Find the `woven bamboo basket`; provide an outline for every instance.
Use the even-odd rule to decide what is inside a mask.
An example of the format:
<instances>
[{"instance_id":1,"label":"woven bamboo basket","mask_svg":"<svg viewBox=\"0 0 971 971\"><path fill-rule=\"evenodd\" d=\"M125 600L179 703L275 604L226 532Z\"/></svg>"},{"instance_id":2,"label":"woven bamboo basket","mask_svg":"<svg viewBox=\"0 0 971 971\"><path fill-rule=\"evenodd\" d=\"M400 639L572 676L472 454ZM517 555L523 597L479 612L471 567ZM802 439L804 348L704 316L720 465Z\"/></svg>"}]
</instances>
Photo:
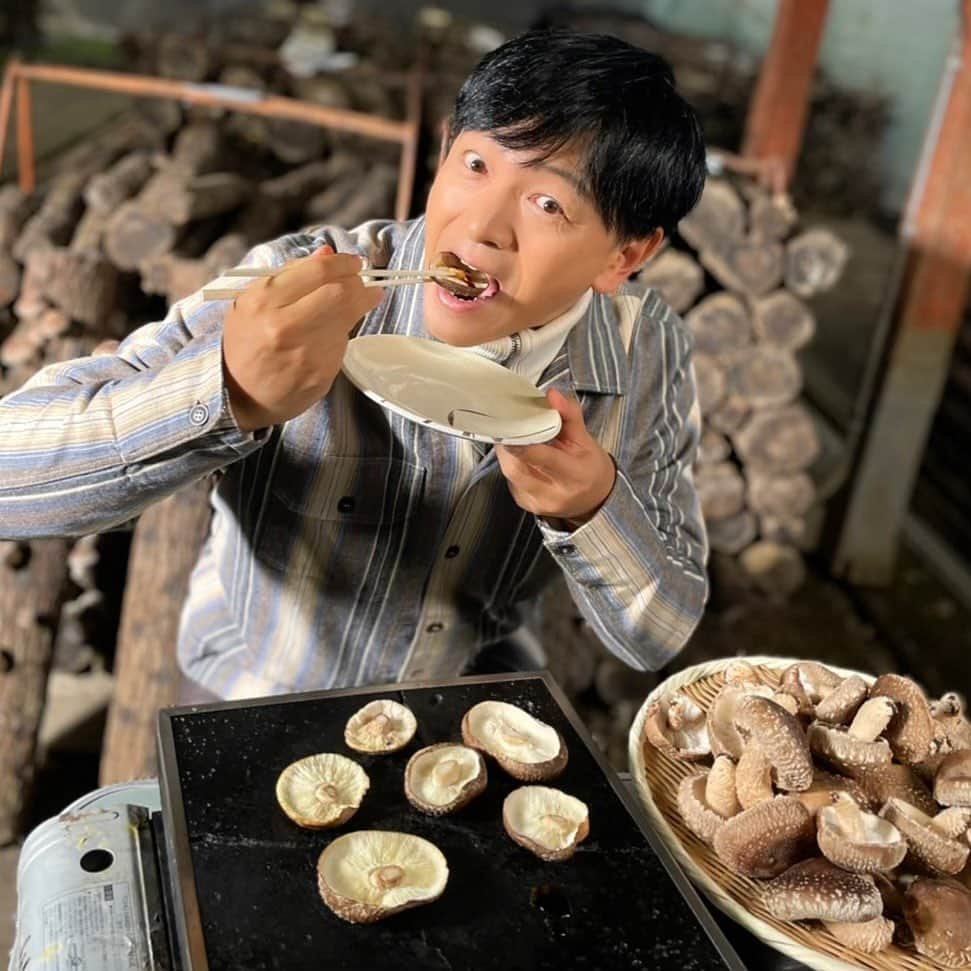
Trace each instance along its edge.
<instances>
[{"instance_id":1,"label":"woven bamboo basket","mask_svg":"<svg viewBox=\"0 0 971 971\"><path fill-rule=\"evenodd\" d=\"M688 667L659 684L640 707L629 731L628 746L630 770L639 795L657 832L690 878L715 906L773 948L817 971L856 971L862 967L874 971L937 971L940 965L895 944L874 956L852 951L839 942L819 922L785 922L774 918L762 903L761 882L730 871L719 859L712 848L695 836L683 823L677 805L677 789L682 777L698 769L698 763L672 758L643 742L646 710L651 703L669 691L680 690L707 709L724 682L724 671L733 658ZM796 660L771 657L747 657L767 682L780 684L782 671ZM875 677L827 664L828 668L842 676L858 674L871 684Z\"/></svg>"}]
</instances>

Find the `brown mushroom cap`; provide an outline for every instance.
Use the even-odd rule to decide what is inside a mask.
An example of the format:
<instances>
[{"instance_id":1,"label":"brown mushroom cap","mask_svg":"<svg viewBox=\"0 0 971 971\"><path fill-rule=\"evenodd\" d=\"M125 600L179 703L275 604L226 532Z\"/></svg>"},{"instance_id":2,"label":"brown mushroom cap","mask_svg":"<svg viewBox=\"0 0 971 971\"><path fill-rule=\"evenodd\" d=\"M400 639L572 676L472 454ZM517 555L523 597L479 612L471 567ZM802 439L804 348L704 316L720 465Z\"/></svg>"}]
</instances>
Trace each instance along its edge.
<instances>
[{"instance_id":1,"label":"brown mushroom cap","mask_svg":"<svg viewBox=\"0 0 971 971\"><path fill-rule=\"evenodd\" d=\"M817 842L825 857L840 867L854 872L869 873L892 870L902 862L907 853L907 843L898 829L886 820L874 814L864 812L850 796L844 793L835 797L833 805L821 809L817 816Z\"/></svg>"},{"instance_id":2,"label":"brown mushroom cap","mask_svg":"<svg viewBox=\"0 0 971 971\"><path fill-rule=\"evenodd\" d=\"M891 798L879 813L896 827L903 835L914 858L924 866L935 872L952 875L961 871L967 862L971 848L967 843L948 837L933 824L933 820L918 809L899 799Z\"/></svg>"},{"instance_id":3,"label":"brown mushroom cap","mask_svg":"<svg viewBox=\"0 0 971 971\"><path fill-rule=\"evenodd\" d=\"M907 922L914 936L915 945L918 952L945 967L952 968L971 965L971 894L954 880L922 879L915 880L904 897L904 911Z\"/></svg>"},{"instance_id":4,"label":"brown mushroom cap","mask_svg":"<svg viewBox=\"0 0 971 971\"><path fill-rule=\"evenodd\" d=\"M816 705L836 689L843 679L838 675L818 662L802 661L789 666L782 674L782 690L799 700L801 714L812 715Z\"/></svg>"},{"instance_id":5,"label":"brown mushroom cap","mask_svg":"<svg viewBox=\"0 0 971 971\"><path fill-rule=\"evenodd\" d=\"M751 694L740 701L735 712L734 721L735 726L743 738L758 745L772 765L775 782L782 789L792 791L804 790L810 786L813 773L812 757L803 729L797 718L770 699Z\"/></svg>"},{"instance_id":6,"label":"brown mushroom cap","mask_svg":"<svg viewBox=\"0 0 971 971\"><path fill-rule=\"evenodd\" d=\"M841 792L847 792L862 808L871 808L872 804L866 796L862 787L857 781L816 768L814 772L812 783L809 788L792 795L805 805L812 815L816 815L821 808L832 804L834 795Z\"/></svg>"},{"instance_id":7,"label":"brown mushroom cap","mask_svg":"<svg viewBox=\"0 0 971 971\"><path fill-rule=\"evenodd\" d=\"M888 742L884 739L868 741L855 737L844 729L813 723L808 730L808 741L811 752L829 764L845 772L862 767L891 763L892 753Z\"/></svg>"},{"instance_id":8,"label":"brown mushroom cap","mask_svg":"<svg viewBox=\"0 0 971 971\"><path fill-rule=\"evenodd\" d=\"M753 807L725 821L716 831L713 840L714 849L721 860L735 871L751 877L766 878L776 876L794 863L810 854L815 847L815 827L813 818L805 806L793 797L781 796Z\"/></svg>"},{"instance_id":9,"label":"brown mushroom cap","mask_svg":"<svg viewBox=\"0 0 971 971\"><path fill-rule=\"evenodd\" d=\"M707 715L707 729L710 742L711 753L715 756L726 755L737 761L741 756L745 743L734 724L734 716L741 700L748 695L758 695L764 697L772 697L773 691L769 686L748 684L726 684L718 692L709 707Z\"/></svg>"},{"instance_id":10,"label":"brown mushroom cap","mask_svg":"<svg viewBox=\"0 0 971 971\"><path fill-rule=\"evenodd\" d=\"M796 864L774 879L764 888L763 899L770 912L780 920L817 919L838 922L859 922L873 920L882 915L883 900L871 875L848 872L821 858L813 858Z\"/></svg>"},{"instance_id":11,"label":"brown mushroom cap","mask_svg":"<svg viewBox=\"0 0 971 971\"><path fill-rule=\"evenodd\" d=\"M867 685L863 678L858 675L852 675L844 680L828 695L815 706L815 718L819 721L834 725L841 725L846 723L856 712L866 699L868 690Z\"/></svg>"},{"instance_id":12,"label":"brown mushroom cap","mask_svg":"<svg viewBox=\"0 0 971 971\"><path fill-rule=\"evenodd\" d=\"M851 775L860 785L870 806L875 809L881 808L890 798L898 798L914 806L930 816L937 812L937 806L929 790L921 781L910 767L895 763L887 763L878 765L851 770Z\"/></svg>"},{"instance_id":13,"label":"brown mushroom cap","mask_svg":"<svg viewBox=\"0 0 971 971\"><path fill-rule=\"evenodd\" d=\"M946 806L971 806L971 749L953 752L945 757L938 770L934 782L934 796L936 801Z\"/></svg>"},{"instance_id":14,"label":"brown mushroom cap","mask_svg":"<svg viewBox=\"0 0 971 971\"><path fill-rule=\"evenodd\" d=\"M894 674L885 674L876 679L870 690L870 697L887 697L896 702L898 709L885 732L896 759L907 764L917 764L928 757L935 732L928 700L918 685L908 678Z\"/></svg>"},{"instance_id":15,"label":"brown mushroom cap","mask_svg":"<svg viewBox=\"0 0 971 971\"><path fill-rule=\"evenodd\" d=\"M881 916L869 921L840 923L842 922L823 921L824 925L839 942L862 953L873 954L886 949L892 942L894 931L894 925L892 921Z\"/></svg>"},{"instance_id":16,"label":"brown mushroom cap","mask_svg":"<svg viewBox=\"0 0 971 971\"><path fill-rule=\"evenodd\" d=\"M705 796L707 772L699 772L684 777L679 784L677 792L677 804L684 823L698 838L710 844L719 828L724 824L725 818L715 811L707 802Z\"/></svg>"},{"instance_id":17,"label":"brown mushroom cap","mask_svg":"<svg viewBox=\"0 0 971 971\"><path fill-rule=\"evenodd\" d=\"M775 794L772 783L772 765L768 758L757 744L750 744L743 752L736 767L735 780L737 799L742 809L747 809L774 798Z\"/></svg>"}]
</instances>

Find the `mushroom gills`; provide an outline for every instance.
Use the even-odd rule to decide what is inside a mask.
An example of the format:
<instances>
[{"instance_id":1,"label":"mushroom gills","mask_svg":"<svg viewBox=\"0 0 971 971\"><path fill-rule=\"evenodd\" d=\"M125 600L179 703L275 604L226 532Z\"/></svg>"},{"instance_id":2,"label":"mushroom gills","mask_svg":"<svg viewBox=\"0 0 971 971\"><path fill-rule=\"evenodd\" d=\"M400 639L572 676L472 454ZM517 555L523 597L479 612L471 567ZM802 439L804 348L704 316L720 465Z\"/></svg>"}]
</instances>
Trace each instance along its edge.
<instances>
[{"instance_id":1,"label":"mushroom gills","mask_svg":"<svg viewBox=\"0 0 971 971\"><path fill-rule=\"evenodd\" d=\"M433 843L414 835L389 831L357 831L335 839L320 855L317 866L319 888L325 903L337 916L354 923L370 923L411 907L431 902L439 897L447 884L449 873L446 858Z\"/></svg>"}]
</instances>

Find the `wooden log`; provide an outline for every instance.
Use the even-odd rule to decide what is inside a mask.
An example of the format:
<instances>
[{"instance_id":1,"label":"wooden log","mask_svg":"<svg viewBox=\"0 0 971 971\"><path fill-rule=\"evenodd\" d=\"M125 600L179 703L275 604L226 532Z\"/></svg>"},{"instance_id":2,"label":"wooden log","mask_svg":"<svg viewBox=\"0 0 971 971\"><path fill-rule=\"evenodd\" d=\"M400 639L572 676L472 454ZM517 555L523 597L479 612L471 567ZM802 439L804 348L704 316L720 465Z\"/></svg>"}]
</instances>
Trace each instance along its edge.
<instances>
[{"instance_id":1,"label":"wooden log","mask_svg":"<svg viewBox=\"0 0 971 971\"><path fill-rule=\"evenodd\" d=\"M170 99L160 98L137 99L132 109L133 114L149 129L155 131L160 138L164 139L180 130L184 123L184 111L182 105L178 102ZM152 69L146 69L149 74Z\"/></svg>"},{"instance_id":2,"label":"wooden log","mask_svg":"<svg viewBox=\"0 0 971 971\"><path fill-rule=\"evenodd\" d=\"M728 370L726 386L729 394L745 399L753 409L780 407L794 400L800 393L802 386L802 372L795 358L790 352L763 345L755 345L740 351L734 356L732 364Z\"/></svg>"},{"instance_id":3,"label":"wooden log","mask_svg":"<svg viewBox=\"0 0 971 971\"><path fill-rule=\"evenodd\" d=\"M85 188L83 195L87 205L91 210L112 211L140 191L154 171L151 158L147 151L140 150L125 155L110 168L92 177Z\"/></svg>"},{"instance_id":4,"label":"wooden log","mask_svg":"<svg viewBox=\"0 0 971 971\"><path fill-rule=\"evenodd\" d=\"M799 234L787 243L785 251L785 286L800 297L809 297L832 288L841 275L849 256L849 247L828 229L818 228Z\"/></svg>"},{"instance_id":5,"label":"wooden log","mask_svg":"<svg viewBox=\"0 0 971 971\"><path fill-rule=\"evenodd\" d=\"M16 569L0 565L0 845L8 845L21 835L25 812L29 805L33 786L38 732L44 708L56 623L66 590L66 565L67 541L46 540L31 543L28 563Z\"/></svg>"},{"instance_id":6,"label":"wooden log","mask_svg":"<svg viewBox=\"0 0 971 971\"><path fill-rule=\"evenodd\" d=\"M657 290L666 303L677 313L684 313L694 304L704 288L704 272L701 266L687 254L672 247L668 247L642 269L637 279L645 284Z\"/></svg>"},{"instance_id":7,"label":"wooden log","mask_svg":"<svg viewBox=\"0 0 971 971\"><path fill-rule=\"evenodd\" d=\"M52 246L34 253L29 260L30 272L36 274L41 283L44 297L70 317L96 329L115 306L118 291L119 277L116 267L99 255L88 252L75 252L66 248Z\"/></svg>"},{"instance_id":8,"label":"wooden log","mask_svg":"<svg viewBox=\"0 0 971 971\"><path fill-rule=\"evenodd\" d=\"M210 482L205 478L147 509L139 519L132 541L116 654L116 686L106 729L99 777L101 785L150 776L156 773L155 731L158 709L176 703L180 677L174 649L182 605L188 589L188 580L208 530ZM154 591L151 597L144 596L146 590Z\"/></svg>"},{"instance_id":9,"label":"wooden log","mask_svg":"<svg viewBox=\"0 0 971 971\"><path fill-rule=\"evenodd\" d=\"M369 173L363 184L358 189L333 216L334 225L349 228L355 227L369 219L385 217L392 211L394 195L398 179L397 171L388 166L377 165Z\"/></svg>"},{"instance_id":10,"label":"wooden log","mask_svg":"<svg viewBox=\"0 0 971 971\"><path fill-rule=\"evenodd\" d=\"M176 136L170 156L163 157L160 167L186 176L202 175L218 171L227 161L225 143L218 125L211 121L195 121L181 129Z\"/></svg>"},{"instance_id":11,"label":"wooden log","mask_svg":"<svg viewBox=\"0 0 971 971\"><path fill-rule=\"evenodd\" d=\"M33 320L28 322L27 326L31 329L40 344L66 335L70 329L71 323L70 316L62 310L52 307Z\"/></svg>"},{"instance_id":12,"label":"wooden log","mask_svg":"<svg viewBox=\"0 0 971 971\"><path fill-rule=\"evenodd\" d=\"M360 176L352 173L337 180L326 189L314 195L308 202L304 211L304 218L311 223L331 223L335 214L347 202L357 189L360 183Z\"/></svg>"},{"instance_id":13,"label":"wooden log","mask_svg":"<svg viewBox=\"0 0 971 971\"><path fill-rule=\"evenodd\" d=\"M745 482L733 463L727 461L718 464L699 466L695 472L694 479L706 523L735 516L745 508Z\"/></svg>"},{"instance_id":14,"label":"wooden log","mask_svg":"<svg viewBox=\"0 0 971 971\"><path fill-rule=\"evenodd\" d=\"M12 304L20 291L21 279L22 275L20 265L10 256L0 249L0 308L6 307Z\"/></svg>"},{"instance_id":15,"label":"wooden log","mask_svg":"<svg viewBox=\"0 0 971 971\"><path fill-rule=\"evenodd\" d=\"M735 396L728 396L720 403L719 407L706 416L707 422L717 431L730 437L739 431L751 415L751 408L746 400Z\"/></svg>"},{"instance_id":16,"label":"wooden log","mask_svg":"<svg viewBox=\"0 0 971 971\"><path fill-rule=\"evenodd\" d=\"M280 160L292 165L302 164L322 157L326 151L329 138L326 130L319 126L296 121L286 118L267 118L266 123L266 131L267 145Z\"/></svg>"},{"instance_id":17,"label":"wooden log","mask_svg":"<svg viewBox=\"0 0 971 971\"><path fill-rule=\"evenodd\" d=\"M749 218L749 231L752 238L763 242L770 241L780 241L786 238L796 225L798 216L789 195L778 195L755 191L750 199Z\"/></svg>"},{"instance_id":18,"label":"wooden log","mask_svg":"<svg viewBox=\"0 0 971 971\"><path fill-rule=\"evenodd\" d=\"M748 506L757 514L764 517L795 518L804 516L815 500L816 491L812 481L808 475L802 472L790 475L770 475L754 472L748 476L747 499Z\"/></svg>"},{"instance_id":19,"label":"wooden log","mask_svg":"<svg viewBox=\"0 0 971 971\"><path fill-rule=\"evenodd\" d=\"M735 448L744 463L752 468L752 472L796 473L808 468L818 455L820 447L818 436L810 416L802 406L797 404L778 409L770 409L754 412L732 439Z\"/></svg>"},{"instance_id":20,"label":"wooden log","mask_svg":"<svg viewBox=\"0 0 971 971\"><path fill-rule=\"evenodd\" d=\"M103 238L113 214L113 210L89 208L84 213L77 225L69 247L72 251L80 253L88 252L97 254L101 252Z\"/></svg>"},{"instance_id":21,"label":"wooden log","mask_svg":"<svg viewBox=\"0 0 971 971\"><path fill-rule=\"evenodd\" d=\"M787 599L805 582L806 571L802 556L797 549L768 541L758 541L742 551L739 557L740 565L752 579L756 587L771 599Z\"/></svg>"},{"instance_id":22,"label":"wooden log","mask_svg":"<svg viewBox=\"0 0 971 971\"><path fill-rule=\"evenodd\" d=\"M771 516L759 516L759 535L762 540L802 550L806 548L809 533L806 519L800 517L786 518Z\"/></svg>"},{"instance_id":23,"label":"wooden log","mask_svg":"<svg viewBox=\"0 0 971 971\"><path fill-rule=\"evenodd\" d=\"M233 173L220 172L188 177L170 171L157 173L136 201L141 208L152 215L164 219L175 226L182 226L190 222L229 212L241 204L253 191L252 183L247 179Z\"/></svg>"},{"instance_id":24,"label":"wooden log","mask_svg":"<svg viewBox=\"0 0 971 971\"><path fill-rule=\"evenodd\" d=\"M703 415L715 410L724 398L727 386L727 379L726 372L717 359L708 354L696 352L692 358L696 379L699 406Z\"/></svg>"},{"instance_id":25,"label":"wooden log","mask_svg":"<svg viewBox=\"0 0 971 971\"><path fill-rule=\"evenodd\" d=\"M743 241L729 241L701 250L699 255L702 263L724 287L749 297L761 296L776 288L782 282L785 263L785 251L781 243L773 241L761 241L748 239Z\"/></svg>"},{"instance_id":26,"label":"wooden log","mask_svg":"<svg viewBox=\"0 0 971 971\"><path fill-rule=\"evenodd\" d=\"M718 552L733 555L738 554L755 540L757 535L757 522L755 516L748 510L744 510L732 516L715 520L706 524L709 542L711 549Z\"/></svg>"},{"instance_id":27,"label":"wooden log","mask_svg":"<svg viewBox=\"0 0 971 971\"><path fill-rule=\"evenodd\" d=\"M53 652L53 669L79 674L91 669L96 660L96 653L91 643L91 636L105 610L105 594L97 589L88 589L64 603L61 610Z\"/></svg>"},{"instance_id":28,"label":"wooden log","mask_svg":"<svg viewBox=\"0 0 971 971\"><path fill-rule=\"evenodd\" d=\"M164 295L170 304L186 297L200 289L226 269L237 265L245 255L249 247L245 239L236 233L223 237L215 242L203 257L194 259L179 257L172 253L163 254L145 261L141 266L141 284L144 293Z\"/></svg>"},{"instance_id":29,"label":"wooden log","mask_svg":"<svg viewBox=\"0 0 971 971\"><path fill-rule=\"evenodd\" d=\"M324 74L303 78L294 78L293 82L295 95L302 100L323 106L341 109L350 109L352 105L352 97L346 84L337 76Z\"/></svg>"},{"instance_id":30,"label":"wooden log","mask_svg":"<svg viewBox=\"0 0 971 971\"><path fill-rule=\"evenodd\" d=\"M25 223L33 211L37 203L37 198L23 193L17 185L11 183L0 188L0 253L10 253Z\"/></svg>"},{"instance_id":31,"label":"wooden log","mask_svg":"<svg viewBox=\"0 0 971 971\"><path fill-rule=\"evenodd\" d=\"M34 251L45 246L68 244L74 232L83 207L82 193L88 177L81 172L63 174L55 179L37 213L26 222L13 248L13 255L20 263L25 263Z\"/></svg>"},{"instance_id":32,"label":"wooden log","mask_svg":"<svg viewBox=\"0 0 971 971\"><path fill-rule=\"evenodd\" d=\"M0 344L0 363L4 368L14 369L40 364L40 349L41 341L31 325L31 318L19 322ZM14 389L10 387L8 391Z\"/></svg>"},{"instance_id":33,"label":"wooden log","mask_svg":"<svg viewBox=\"0 0 971 971\"><path fill-rule=\"evenodd\" d=\"M725 461L731 455L731 445L726 437L711 427L705 427L700 440L696 460L696 465L708 465Z\"/></svg>"},{"instance_id":34,"label":"wooden log","mask_svg":"<svg viewBox=\"0 0 971 971\"><path fill-rule=\"evenodd\" d=\"M181 34L166 34L159 39L156 51L156 71L161 77L193 82L203 82L214 69L209 47L203 38L189 36Z\"/></svg>"},{"instance_id":35,"label":"wooden log","mask_svg":"<svg viewBox=\"0 0 971 971\"><path fill-rule=\"evenodd\" d=\"M104 250L111 261L122 270L134 271L146 260L170 251L177 240L177 230L169 221L146 211L136 199L122 205L109 223L103 239Z\"/></svg>"},{"instance_id":36,"label":"wooden log","mask_svg":"<svg viewBox=\"0 0 971 971\"><path fill-rule=\"evenodd\" d=\"M745 206L736 191L725 180L709 179L698 204L678 225L678 233L693 247L699 251L741 240L745 229L746 217Z\"/></svg>"},{"instance_id":37,"label":"wooden log","mask_svg":"<svg viewBox=\"0 0 971 971\"><path fill-rule=\"evenodd\" d=\"M715 293L703 299L685 316L685 323L693 335L696 351L709 354L716 358L725 358L752 342L752 327L749 313L745 305L736 295L728 293Z\"/></svg>"},{"instance_id":38,"label":"wooden log","mask_svg":"<svg viewBox=\"0 0 971 971\"><path fill-rule=\"evenodd\" d=\"M816 328L815 317L803 301L785 289L780 289L751 302L753 327L758 341L783 350L795 351L806 345L814 336Z\"/></svg>"}]
</instances>

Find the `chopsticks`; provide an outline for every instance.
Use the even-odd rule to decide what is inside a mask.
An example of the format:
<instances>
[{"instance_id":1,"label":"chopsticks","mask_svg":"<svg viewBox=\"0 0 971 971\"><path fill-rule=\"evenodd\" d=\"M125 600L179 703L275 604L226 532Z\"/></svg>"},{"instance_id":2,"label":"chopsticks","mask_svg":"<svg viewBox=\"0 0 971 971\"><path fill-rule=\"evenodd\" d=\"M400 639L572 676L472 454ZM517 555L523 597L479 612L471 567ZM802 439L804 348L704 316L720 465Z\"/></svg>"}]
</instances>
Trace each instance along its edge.
<instances>
[{"instance_id":1,"label":"chopsticks","mask_svg":"<svg viewBox=\"0 0 971 971\"><path fill-rule=\"evenodd\" d=\"M462 272L449 267L440 267L434 269L422 270L364 269L358 274L364 281L364 287L414 285L441 279L450 279L462 282ZM253 266L255 267L237 267L229 269L220 274L220 278L230 278L253 279L271 276L279 272L283 267ZM202 298L207 301L232 300L239 296L245 288L245 284L238 287L211 287L202 289Z\"/></svg>"}]
</instances>

